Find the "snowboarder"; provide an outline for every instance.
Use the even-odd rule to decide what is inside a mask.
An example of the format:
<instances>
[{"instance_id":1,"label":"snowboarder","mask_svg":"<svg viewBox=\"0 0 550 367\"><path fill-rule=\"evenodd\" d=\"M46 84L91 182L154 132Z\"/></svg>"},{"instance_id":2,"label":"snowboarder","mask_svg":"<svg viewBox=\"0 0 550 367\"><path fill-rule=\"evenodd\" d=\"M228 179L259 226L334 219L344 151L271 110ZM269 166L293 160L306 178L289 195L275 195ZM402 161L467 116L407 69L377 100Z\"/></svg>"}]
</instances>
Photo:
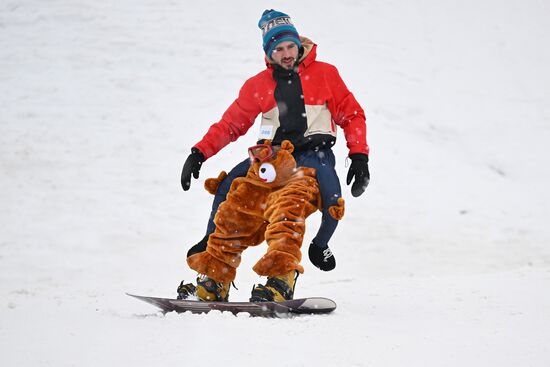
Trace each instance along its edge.
<instances>
[{"instance_id":1,"label":"snowboarder","mask_svg":"<svg viewBox=\"0 0 550 367\"><path fill-rule=\"evenodd\" d=\"M182 169L181 182L184 191L190 190L191 176L198 178L201 165L228 144L246 133L260 113L262 114L259 141L270 140L274 146L280 145L283 140L288 140L295 146L293 155L298 166L315 168L320 191L322 207L322 223L308 250L310 261L321 270L328 271L335 267L335 259L328 244L339 222L329 214L329 208L338 204L341 194L340 182L335 169L335 158L331 148L336 140L336 125L343 129L351 161L346 180L348 185L353 181L351 192L354 197L360 196L365 190L370 180L368 165L369 148L366 139L366 125L364 111L348 89L334 66L316 60L316 45L310 39L300 36L288 15L272 9L264 11L258 24L262 32L263 46L267 68L246 81L240 90L237 98L229 107L218 122L211 125L205 136L193 147ZM214 218L220 204L224 201L234 179L246 176L252 162L247 158L234 167L218 185L205 237L188 251L187 257L205 251L209 237L216 229ZM295 271L275 277L269 277L265 287L277 294L277 288L293 289L295 284ZM227 294L228 286L204 276L197 287L209 287L209 291ZM179 297L184 298L190 291L183 283L178 289ZM292 295L286 294L283 298L290 299Z\"/></svg>"}]
</instances>

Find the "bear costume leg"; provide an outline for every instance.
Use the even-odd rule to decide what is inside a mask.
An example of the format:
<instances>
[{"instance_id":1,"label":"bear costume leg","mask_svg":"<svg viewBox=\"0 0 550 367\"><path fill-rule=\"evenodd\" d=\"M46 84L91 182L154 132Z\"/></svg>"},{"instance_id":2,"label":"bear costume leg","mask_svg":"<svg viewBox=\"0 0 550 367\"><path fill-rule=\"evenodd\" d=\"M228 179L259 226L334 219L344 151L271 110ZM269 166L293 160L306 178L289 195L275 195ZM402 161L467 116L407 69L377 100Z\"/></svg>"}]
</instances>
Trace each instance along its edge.
<instances>
[{"instance_id":1,"label":"bear costume leg","mask_svg":"<svg viewBox=\"0 0 550 367\"><path fill-rule=\"evenodd\" d=\"M300 265L301 257L301 247L305 231L305 219L318 209L318 185L314 178L301 175L280 190L274 192L270 195L265 216L269 223L266 229L265 238L269 246L267 252L255 265L253 269L258 275L271 277L283 275L295 270L303 274L304 268Z\"/></svg>"},{"instance_id":2,"label":"bear costume leg","mask_svg":"<svg viewBox=\"0 0 550 367\"><path fill-rule=\"evenodd\" d=\"M187 258L187 262L190 268L218 282L230 282L234 280L236 275L236 268L240 265L242 252L249 246L254 246L264 241L264 234L267 223L264 219L263 213L269 191L253 185L244 178L239 178L234 181L232 188L225 201L220 205L215 217L216 230L209 237L206 251L195 254Z\"/></svg>"}]
</instances>

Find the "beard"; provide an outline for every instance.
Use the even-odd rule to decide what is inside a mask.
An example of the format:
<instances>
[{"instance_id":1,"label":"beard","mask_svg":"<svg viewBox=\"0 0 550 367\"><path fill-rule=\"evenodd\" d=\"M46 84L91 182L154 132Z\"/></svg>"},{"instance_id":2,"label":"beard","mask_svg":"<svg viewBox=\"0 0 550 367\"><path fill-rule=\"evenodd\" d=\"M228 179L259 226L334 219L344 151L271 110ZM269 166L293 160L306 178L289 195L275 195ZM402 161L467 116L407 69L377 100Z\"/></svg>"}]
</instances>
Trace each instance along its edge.
<instances>
[{"instance_id":1,"label":"beard","mask_svg":"<svg viewBox=\"0 0 550 367\"><path fill-rule=\"evenodd\" d=\"M289 70L294 68L296 61L297 60L293 57L288 57L290 58L283 58L280 62L280 66L281 66L286 69Z\"/></svg>"}]
</instances>

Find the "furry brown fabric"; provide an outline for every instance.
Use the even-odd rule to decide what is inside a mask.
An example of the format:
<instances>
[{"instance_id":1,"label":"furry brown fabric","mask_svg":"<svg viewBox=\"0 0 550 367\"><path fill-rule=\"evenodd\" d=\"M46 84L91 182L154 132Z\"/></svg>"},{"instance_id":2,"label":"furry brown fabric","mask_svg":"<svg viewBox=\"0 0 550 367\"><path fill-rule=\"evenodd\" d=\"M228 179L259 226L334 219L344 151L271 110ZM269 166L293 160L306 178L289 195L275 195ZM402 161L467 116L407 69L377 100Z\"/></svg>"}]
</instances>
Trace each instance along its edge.
<instances>
[{"instance_id":1,"label":"furry brown fabric","mask_svg":"<svg viewBox=\"0 0 550 367\"><path fill-rule=\"evenodd\" d=\"M275 156L266 162L253 162L246 176L234 179L226 199L220 206L214 220L217 229L210 235L206 251L192 255L187 260L189 267L219 282L228 282L234 280L237 268L241 261L241 253L249 247L257 245L266 240L268 244L267 252L253 267L254 271L260 275L272 277L286 274L293 270L303 273L304 269L300 264L301 258L301 246L305 231L305 219L319 208L321 202L318 184L315 175L315 169L302 167L298 168L292 155L293 147L289 141L284 141ZM217 179L206 180L205 186L209 192L214 192L225 175L223 172ZM342 198L336 206L330 208L332 216L337 219L342 218L344 202ZM270 171L277 174L265 181Z\"/></svg>"},{"instance_id":2,"label":"furry brown fabric","mask_svg":"<svg viewBox=\"0 0 550 367\"><path fill-rule=\"evenodd\" d=\"M334 205L328 208L329 213L333 218L337 220L341 220L343 218L345 210L345 202L343 198L339 198L337 201L337 205Z\"/></svg>"},{"instance_id":3,"label":"furry brown fabric","mask_svg":"<svg viewBox=\"0 0 550 367\"><path fill-rule=\"evenodd\" d=\"M227 176L227 173L223 170L218 176L217 178L210 178L205 180L204 188L205 186L205 188L210 194L215 195L219 185Z\"/></svg>"}]
</instances>

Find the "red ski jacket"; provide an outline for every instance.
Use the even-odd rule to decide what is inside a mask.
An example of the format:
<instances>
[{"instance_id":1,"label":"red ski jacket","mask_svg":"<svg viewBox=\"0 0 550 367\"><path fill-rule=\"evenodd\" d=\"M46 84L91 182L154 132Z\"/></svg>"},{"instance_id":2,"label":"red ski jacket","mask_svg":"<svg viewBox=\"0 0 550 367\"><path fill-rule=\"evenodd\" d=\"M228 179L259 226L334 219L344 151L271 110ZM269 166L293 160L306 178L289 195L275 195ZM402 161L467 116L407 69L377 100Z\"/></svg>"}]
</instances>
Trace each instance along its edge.
<instances>
[{"instance_id":1,"label":"red ski jacket","mask_svg":"<svg viewBox=\"0 0 550 367\"><path fill-rule=\"evenodd\" d=\"M343 129L349 151L349 155L357 153L369 154L369 149L366 139L366 125L364 111L344 83L337 70L333 65L316 60L316 45L305 37L301 37L305 51L298 66L298 74L302 85L303 97L307 119L307 126L303 137L311 137L332 139L333 144L336 137L336 125ZM194 147L200 150L207 159L213 156L224 147L246 133L254 123L257 116L262 112L259 140L272 139L280 125L279 116L279 108L274 96L276 85L273 75L273 66L268 63L267 68L246 81L242 87L237 98L224 113L221 120L211 126L203 138Z\"/></svg>"}]
</instances>

